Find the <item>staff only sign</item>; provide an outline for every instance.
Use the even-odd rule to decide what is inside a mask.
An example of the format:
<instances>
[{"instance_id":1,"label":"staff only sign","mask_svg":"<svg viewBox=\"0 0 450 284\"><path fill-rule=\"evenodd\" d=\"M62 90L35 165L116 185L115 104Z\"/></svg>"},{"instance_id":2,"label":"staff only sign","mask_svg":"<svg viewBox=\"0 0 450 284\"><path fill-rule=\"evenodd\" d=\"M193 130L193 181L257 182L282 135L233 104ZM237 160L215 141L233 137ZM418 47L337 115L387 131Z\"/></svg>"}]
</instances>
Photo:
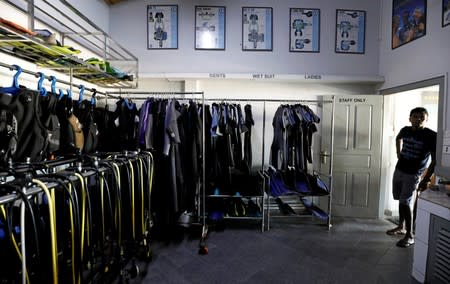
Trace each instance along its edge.
<instances>
[{"instance_id":1,"label":"staff only sign","mask_svg":"<svg viewBox=\"0 0 450 284\"><path fill-rule=\"evenodd\" d=\"M366 98L352 97L346 97L342 98L338 98L338 102L341 103L364 103L366 102Z\"/></svg>"}]
</instances>

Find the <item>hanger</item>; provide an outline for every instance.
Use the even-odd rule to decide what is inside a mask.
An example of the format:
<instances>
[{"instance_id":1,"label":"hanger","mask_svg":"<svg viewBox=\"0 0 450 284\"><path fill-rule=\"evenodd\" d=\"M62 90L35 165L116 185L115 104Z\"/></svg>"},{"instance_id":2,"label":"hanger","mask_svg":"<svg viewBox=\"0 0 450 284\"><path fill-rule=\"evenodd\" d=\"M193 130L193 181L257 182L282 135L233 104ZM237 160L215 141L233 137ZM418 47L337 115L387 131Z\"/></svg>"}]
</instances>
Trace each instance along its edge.
<instances>
[{"instance_id":1,"label":"hanger","mask_svg":"<svg viewBox=\"0 0 450 284\"><path fill-rule=\"evenodd\" d=\"M45 79L45 74L41 72L37 72L36 74L39 78L37 89L40 95L45 97L46 95L47 97L47 90L43 86L43 82Z\"/></svg>"},{"instance_id":2,"label":"hanger","mask_svg":"<svg viewBox=\"0 0 450 284\"><path fill-rule=\"evenodd\" d=\"M80 105L82 102L84 94L85 89L84 85L79 85L79 89L80 89L79 93L78 104Z\"/></svg>"},{"instance_id":3,"label":"hanger","mask_svg":"<svg viewBox=\"0 0 450 284\"><path fill-rule=\"evenodd\" d=\"M132 100L129 96L129 93L126 93L125 95L126 97L124 98L124 102L128 109L131 110L132 110L135 104L134 104Z\"/></svg>"},{"instance_id":4,"label":"hanger","mask_svg":"<svg viewBox=\"0 0 450 284\"><path fill-rule=\"evenodd\" d=\"M18 81L18 78L22 72L22 68L20 66L16 65L12 65L10 70L14 70L18 71L14 74L13 79L12 85L9 87L0 87L0 92L3 93L8 94L15 95L19 92L20 88Z\"/></svg>"},{"instance_id":5,"label":"hanger","mask_svg":"<svg viewBox=\"0 0 450 284\"><path fill-rule=\"evenodd\" d=\"M56 89L56 84L57 80L55 76L50 76L49 81L51 81L51 92L56 95L57 94Z\"/></svg>"},{"instance_id":6,"label":"hanger","mask_svg":"<svg viewBox=\"0 0 450 284\"><path fill-rule=\"evenodd\" d=\"M72 114L73 110L72 90L71 89L67 89L67 98L64 99L64 104L63 102L65 112L68 116ZM60 91L60 97L63 98L64 98L64 96L61 90Z\"/></svg>"},{"instance_id":7,"label":"hanger","mask_svg":"<svg viewBox=\"0 0 450 284\"><path fill-rule=\"evenodd\" d=\"M72 90L71 89L67 89L67 95L69 99L72 99Z\"/></svg>"},{"instance_id":8,"label":"hanger","mask_svg":"<svg viewBox=\"0 0 450 284\"><path fill-rule=\"evenodd\" d=\"M127 106L129 110L132 110L134 105L134 104L131 100L130 98L130 100L127 98L125 98L124 101L125 105Z\"/></svg>"},{"instance_id":9,"label":"hanger","mask_svg":"<svg viewBox=\"0 0 450 284\"><path fill-rule=\"evenodd\" d=\"M61 100L63 98L64 94L62 89L59 89L58 101L59 100Z\"/></svg>"},{"instance_id":10,"label":"hanger","mask_svg":"<svg viewBox=\"0 0 450 284\"><path fill-rule=\"evenodd\" d=\"M94 87L92 90L93 92L91 98L91 105L94 106L96 105L96 97L97 91Z\"/></svg>"}]
</instances>

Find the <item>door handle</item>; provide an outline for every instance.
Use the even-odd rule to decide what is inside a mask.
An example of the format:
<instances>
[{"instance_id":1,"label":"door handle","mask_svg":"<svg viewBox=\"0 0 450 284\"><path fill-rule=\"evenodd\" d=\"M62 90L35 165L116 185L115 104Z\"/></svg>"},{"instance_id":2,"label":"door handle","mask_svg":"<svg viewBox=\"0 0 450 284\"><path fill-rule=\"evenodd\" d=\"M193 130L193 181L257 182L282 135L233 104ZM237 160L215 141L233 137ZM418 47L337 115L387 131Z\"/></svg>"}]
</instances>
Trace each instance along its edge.
<instances>
[{"instance_id":1,"label":"door handle","mask_svg":"<svg viewBox=\"0 0 450 284\"><path fill-rule=\"evenodd\" d=\"M332 156L325 150L322 150L320 153L320 159L322 164L325 164L326 162L327 157L328 157Z\"/></svg>"}]
</instances>

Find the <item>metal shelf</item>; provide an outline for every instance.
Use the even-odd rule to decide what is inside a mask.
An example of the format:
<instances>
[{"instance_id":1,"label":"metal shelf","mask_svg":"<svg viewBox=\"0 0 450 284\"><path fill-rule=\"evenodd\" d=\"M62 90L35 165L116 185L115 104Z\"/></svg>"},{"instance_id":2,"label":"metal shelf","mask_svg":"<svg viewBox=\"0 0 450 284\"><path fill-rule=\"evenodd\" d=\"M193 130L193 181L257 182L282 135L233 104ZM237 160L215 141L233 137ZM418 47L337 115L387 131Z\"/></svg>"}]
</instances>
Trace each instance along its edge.
<instances>
[{"instance_id":1,"label":"metal shelf","mask_svg":"<svg viewBox=\"0 0 450 284\"><path fill-rule=\"evenodd\" d=\"M66 1L52 1L0 0L0 4L6 3L17 10L22 12L29 17L30 27L32 31L35 21L51 27L51 31L60 37L59 42L63 45L67 44L81 50L80 54L70 54L59 49L57 45L51 45L44 42L41 38L23 33L7 25L0 23L0 52L29 61L40 67L50 69L105 88L136 88L138 76L138 59L114 41L103 31ZM104 63L101 68L85 61L92 57L97 58ZM105 68L109 64L112 68ZM116 73L117 69L121 71Z\"/></svg>"},{"instance_id":2,"label":"metal shelf","mask_svg":"<svg viewBox=\"0 0 450 284\"><path fill-rule=\"evenodd\" d=\"M264 196L262 195L253 195L249 196L245 195L244 196L230 195L209 195L206 197L211 198L230 198L243 199L260 198L264 198Z\"/></svg>"},{"instance_id":3,"label":"metal shelf","mask_svg":"<svg viewBox=\"0 0 450 284\"><path fill-rule=\"evenodd\" d=\"M262 217L252 216L248 216L236 217L228 216L224 216L223 219L226 220L253 220L260 221L264 218L261 216Z\"/></svg>"}]
</instances>

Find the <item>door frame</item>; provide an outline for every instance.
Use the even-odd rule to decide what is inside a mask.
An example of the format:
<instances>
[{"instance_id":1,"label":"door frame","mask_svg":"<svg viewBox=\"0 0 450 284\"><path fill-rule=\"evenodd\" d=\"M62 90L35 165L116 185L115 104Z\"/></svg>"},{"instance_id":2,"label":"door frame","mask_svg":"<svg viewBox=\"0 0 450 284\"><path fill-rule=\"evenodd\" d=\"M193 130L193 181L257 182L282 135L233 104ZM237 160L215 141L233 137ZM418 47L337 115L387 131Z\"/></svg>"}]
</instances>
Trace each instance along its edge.
<instances>
[{"instance_id":1,"label":"door frame","mask_svg":"<svg viewBox=\"0 0 450 284\"><path fill-rule=\"evenodd\" d=\"M446 91L446 84L448 75L444 75L432 78L423 80L394 87L380 90L380 95L385 96L407 91L438 85L439 87L438 116L437 150L436 152L437 156L436 155L437 162L435 172L442 173L447 173L447 176L450 176L450 169L444 169L440 166L441 164L442 155L440 149L442 149L443 133L438 129L442 129L442 124L444 120L444 101L446 106L447 99L445 95ZM383 218L385 214L385 201L387 194L391 194L391 192L387 192L387 188L380 188L379 213L379 218ZM381 153L382 160L381 169L382 169L384 164L383 157L384 152L382 146ZM385 141L386 130L383 129L382 136L382 141ZM386 184L386 181L383 183L384 176L382 175L380 176L380 184ZM384 119L385 115L383 114L382 118L382 122L384 126Z\"/></svg>"}]
</instances>

